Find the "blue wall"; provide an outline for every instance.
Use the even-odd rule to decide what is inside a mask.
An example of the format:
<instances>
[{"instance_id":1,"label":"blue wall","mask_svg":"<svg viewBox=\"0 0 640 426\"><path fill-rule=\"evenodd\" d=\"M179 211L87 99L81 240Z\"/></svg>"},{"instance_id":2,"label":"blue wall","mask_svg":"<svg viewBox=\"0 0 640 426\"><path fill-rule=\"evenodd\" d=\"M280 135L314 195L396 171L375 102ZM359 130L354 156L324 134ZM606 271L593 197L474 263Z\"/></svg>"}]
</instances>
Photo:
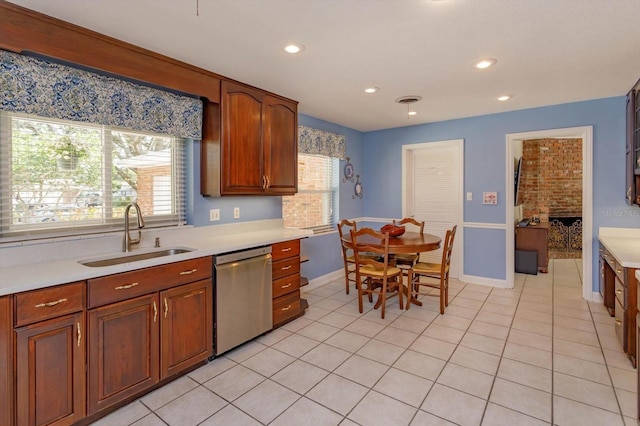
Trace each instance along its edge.
<instances>
[{"instance_id":1,"label":"blue wall","mask_svg":"<svg viewBox=\"0 0 640 426\"><path fill-rule=\"evenodd\" d=\"M506 134L570 127L593 126L593 175L594 185L593 204L594 266L593 275L594 289L598 282L597 259L597 242L598 228L602 226L640 228L640 208L626 206L624 201L625 175L625 97L610 98L517 111L364 133L305 115L299 115L299 124L345 135L347 143L347 154L363 182L364 199L353 198L353 182L340 183L340 218L360 217L385 218L400 217L402 213L401 175L402 145L453 139L465 139L464 192L474 192L474 201L464 201L464 221L492 224L505 224L506 216L505 195ZM281 217L281 197L253 197L207 198L200 196L199 181L199 144L193 143L186 157L192 166L188 167L188 222L197 226L277 218ZM503 229L482 229L466 228L464 242L464 274L495 279L505 279L506 261L505 235ZM312 279L337 270L342 266L336 233L312 237L303 241L303 251L312 259L303 265L303 274ZM484 191L497 191L499 203L496 207L483 205L479 195ZM210 208L221 208L221 222L209 222L208 217ZM234 221L232 213L234 207L241 207L241 218ZM341 170L345 163L341 161Z\"/></svg>"},{"instance_id":2,"label":"blue wall","mask_svg":"<svg viewBox=\"0 0 640 426\"><path fill-rule=\"evenodd\" d=\"M401 176L401 145L464 138L465 161L464 170L464 192L474 192L474 200L464 203L464 221L505 225L506 216L505 195L506 134L593 125L594 150L593 178L594 184L593 205L594 265L593 278L595 287L598 281L596 244L599 226L640 228L640 208L626 206L624 199L625 179L625 97L618 97L583 102L544 107L401 128L364 133L364 173L366 190L365 215L373 217L399 217L402 211ZM472 230L466 227L464 243L464 274L505 280L506 265L504 229ZM498 206L483 205L480 195L484 191L498 191ZM386 199L384 203L375 202L380 199Z\"/></svg>"}]
</instances>

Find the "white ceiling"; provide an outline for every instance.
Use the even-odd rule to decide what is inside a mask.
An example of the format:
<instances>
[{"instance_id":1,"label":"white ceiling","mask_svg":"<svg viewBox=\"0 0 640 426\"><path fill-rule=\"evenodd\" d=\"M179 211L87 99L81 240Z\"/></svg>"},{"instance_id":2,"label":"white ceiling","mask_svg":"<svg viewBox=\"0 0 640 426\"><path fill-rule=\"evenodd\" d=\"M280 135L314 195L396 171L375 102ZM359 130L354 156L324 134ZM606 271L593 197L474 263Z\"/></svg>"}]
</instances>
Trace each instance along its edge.
<instances>
[{"instance_id":1,"label":"white ceiling","mask_svg":"<svg viewBox=\"0 0 640 426\"><path fill-rule=\"evenodd\" d=\"M15 3L299 101L301 113L363 131L397 127L569 102L624 95L640 77L640 0L202 0L10 0ZM395 98L417 94L424 99L413 107L419 114L407 119L407 106L396 103ZM477 70L472 66L477 60L486 57L498 59L498 64L487 70ZM295 56L284 53L283 46L289 42L302 43L307 49ZM377 86L381 91L372 95L363 93L367 86ZM495 99L504 93L515 96L506 103Z\"/></svg>"}]
</instances>

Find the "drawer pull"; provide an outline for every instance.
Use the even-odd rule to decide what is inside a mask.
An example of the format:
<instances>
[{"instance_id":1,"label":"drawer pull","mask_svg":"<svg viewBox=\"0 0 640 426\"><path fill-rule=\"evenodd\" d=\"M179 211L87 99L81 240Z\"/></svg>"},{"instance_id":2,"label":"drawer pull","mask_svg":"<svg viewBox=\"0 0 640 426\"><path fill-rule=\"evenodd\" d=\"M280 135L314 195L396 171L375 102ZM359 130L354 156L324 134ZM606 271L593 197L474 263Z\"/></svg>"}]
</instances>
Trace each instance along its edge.
<instances>
[{"instance_id":1,"label":"drawer pull","mask_svg":"<svg viewBox=\"0 0 640 426\"><path fill-rule=\"evenodd\" d=\"M44 303L41 303L34 306L37 308L46 307L50 307L55 306L59 304L67 301L67 298L63 298L58 300Z\"/></svg>"},{"instance_id":2,"label":"drawer pull","mask_svg":"<svg viewBox=\"0 0 640 426\"><path fill-rule=\"evenodd\" d=\"M281 249L282 252L288 252L292 250L292 248L290 247L286 248Z\"/></svg>"},{"instance_id":3,"label":"drawer pull","mask_svg":"<svg viewBox=\"0 0 640 426\"><path fill-rule=\"evenodd\" d=\"M168 310L168 304L166 296L164 299L164 318L167 318Z\"/></svg>"},{"instance_id":4,"label":"drawer pull","mask_svg":"<svg viewBox=\"0 0 640 426\"><path fill-rule=\"evenodd\" d=\"M622 269L616 268L616 273L621 273L624 271Z\"/></svg>"},{"instance_id":5,"label":"drawer pull","mask_svg":"<svg viewBox=\"0 0 640 426\"><path fill-rule=\"evenodd\" d=\"M622 323L622 321L618 319L616 319L615 322L616 325L620 326Z\"/></svg>"},{"instance_id":6,"label":"drawer pull","mask_svg":"<svg viewBox=\"0 0 640 426\"><path fill-rule=\"evenodd\" d=\"M132 288L140 284L137 282L135 282L130 284L124 285L123 285L115 287L115 290L123 290Z\"/></svg>"},{"instance_id":7,"label":"drawer pull","mask_svg":"<svg viewBox=\"0 0 640 426\"><path fill-rule=\"evenodd\" d=\"M80 347L81 341L81 336L82 338L80 324L78 321L77 326L77 347Z\"/></svg>"},{"instance_id":8,"label":"drawer pull","mask_svg":"<svg viewBox=\"0 0 640 426\"><path fill-rule=\"evenodd\" d=\"M153 317L154 324L156 322L157 318L157 305L155 301L153 302L154 318Z\"/></svg>"},{"instance_id":9,"label":"drawer pull","mask_svg":"<svg viewBox=\"0 0 640 426\"><path fill-rule=\"evenodd\" d=\"M292 305L289 305L281 309L282 312L287 311L290 309L291 309Z\"/></svg>"},{"instance_id":10,"label":"drawer pull","mask_svg":"<svg viewBox=\"0 0 640 426\"><path fill-rule=\"evenodd\" d=\"M289 283L280 287L283 289L291 287L292 283Z\"/></svg>"},{"instance_id":11,"label":"drawer pull","mask_svg":"<svg viewBox=\"0 0 640 426\"><path fill-rule=\"evenodd\" d=\"M284 267L282 267L281 270L284 271L290 269L291 269L292 266L290 265Z\"/></svg>"},{"instance_id":12,"label":"drawer pull","mask_svg":"<svg viewBox=\"0 0 640 426\"><path fill-rule=\"evenodd\" d=\"M622 290L618 290L620 289L616 290L616 294L621 294L622 292Z\"/></svg>"},{"instance_id":13,"label":"drawer pull","mask_svg":"<svg viewBox=\"0 0 640 426\"><path fill-rule=\"evenodd\" d=\"M178 274L180 275L189 275L194 273L197 272L197 268L194 268L194 269L187 271L183 271Z\"/></svg>"},{"instance_id":14,"label":"drawer pull","mask_svg":"<svg viewBox=\"0 0 640 426\"><path fill-rule=\"evenodd\" d=\"M188 294L183 297L186 298L202 294L204 293L204 290L200 290L200 291L193 292Z\"/></svg>"}]
</instances>

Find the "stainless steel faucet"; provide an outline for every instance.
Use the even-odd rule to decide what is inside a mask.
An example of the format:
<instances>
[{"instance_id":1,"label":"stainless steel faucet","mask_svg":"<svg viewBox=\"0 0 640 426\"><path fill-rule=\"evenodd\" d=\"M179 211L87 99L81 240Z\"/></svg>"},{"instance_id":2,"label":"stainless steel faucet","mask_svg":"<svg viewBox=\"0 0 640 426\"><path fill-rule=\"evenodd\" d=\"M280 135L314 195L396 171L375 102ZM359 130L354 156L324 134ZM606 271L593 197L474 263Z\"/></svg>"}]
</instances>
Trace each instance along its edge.
<instances>
[{"instance_id":1,"label":"stainless steel faucet","mask_svg":"<svg viewBox=\"0 0 640 426\"><path fill-rule=\"evenodd\" d=\"M141 233L140 228L143 228L145 226L144 222L139 205L134 202L127 204L124 215L125 223L125 227L123 243L123 252L127 252L131 251L131 246L139 244L141 241ZM138 239L132 239L130 234L129 215L130 207L134 207L136 211L137 217L138 235Z\"/></svg>"}]
</instances>

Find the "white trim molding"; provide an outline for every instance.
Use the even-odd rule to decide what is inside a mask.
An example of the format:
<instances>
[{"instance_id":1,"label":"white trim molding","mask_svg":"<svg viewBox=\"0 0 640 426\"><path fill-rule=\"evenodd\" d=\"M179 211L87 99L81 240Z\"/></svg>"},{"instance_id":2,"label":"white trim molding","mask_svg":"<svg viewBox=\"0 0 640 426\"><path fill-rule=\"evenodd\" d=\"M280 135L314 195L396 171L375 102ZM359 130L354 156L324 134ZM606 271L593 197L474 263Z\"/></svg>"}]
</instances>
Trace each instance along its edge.
<instances>
[{"instance_id":1,"label":"white trim molding","mask_svg":"<svg viewBox=\"0 0 640 426\"><path fill-rule=\"evenodd\" d=\"M509 288L513 287L515 272L515 240L514 236L515 228L514 203L514 143L520 141L531 139L556 138L582 138L582 220L583 224L582 247L582 260L583 298L591 301L593 290L593 273L592 269L593 259L593 134L593 126L578 127L545 130L506 134L506 184L505 189L506 201L506 254L507 258L506 267L506 280Z\"/></svg>"},{"instance_id":2,"label":"white trim molding","mask_svg":"<svg viewBox=\"0 0 640 426\"><path fill-rule=\"evenodd\" d=\"M506 224L498 223L490 223L468 222L464 222L463 225L466 228L470 228L491 229L495 229L504 230L507 228Z\"/></svg>"}]
</instances>

